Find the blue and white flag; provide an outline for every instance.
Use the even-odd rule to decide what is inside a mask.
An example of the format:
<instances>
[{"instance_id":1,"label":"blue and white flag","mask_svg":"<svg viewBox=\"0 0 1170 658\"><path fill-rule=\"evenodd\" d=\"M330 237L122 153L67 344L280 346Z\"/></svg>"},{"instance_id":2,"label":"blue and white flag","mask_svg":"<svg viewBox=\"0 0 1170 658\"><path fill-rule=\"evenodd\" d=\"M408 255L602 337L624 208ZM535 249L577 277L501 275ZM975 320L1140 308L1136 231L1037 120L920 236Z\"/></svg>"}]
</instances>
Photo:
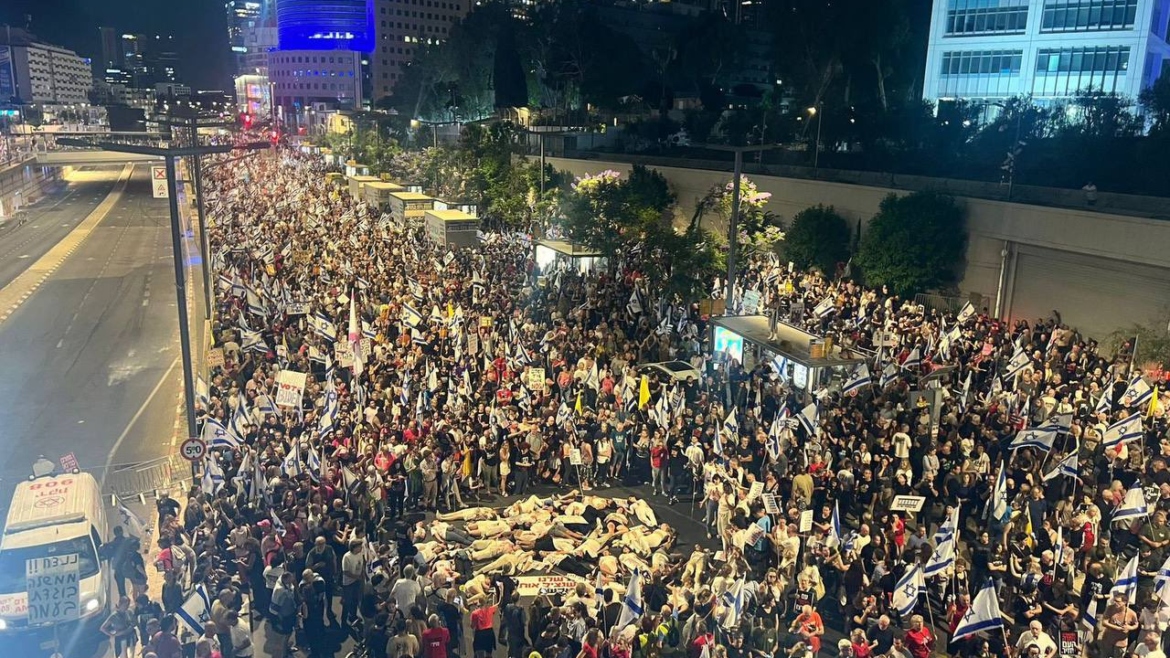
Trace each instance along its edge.
<instances>
[{"instance_id":1,"label":"blue and white flag","mask_svg":"<svg viewBox=\"0 0 1170 658\"><path fill-rule=\"evenodd\" d=\"M1010 378L1014 377L1020 373L1026 368L1032 364L1032 360L1022 348L1018 348L1007 365L1006 376Z\"/></svg>"},{"instance_id":2,"label":"blue and white flag","mask_svg":"<svg viewBox=\"0 0 1170 658\"><path fill-rule=\"evenodd\" d=\"M945 521L934 535L934 541L936 545L950 538L954 537L957 531L959 523L959 507L955 506Z\"/></svg>"},{"instance_id":3,"label":"blue and white flag","mask_svg":"<svg viewBox=\"0 0 1170 658\"><path fill-rule=\"evenodd\" d=\"M1103 448L1109 448L1119 446L1130 441L1139 439L1143 433L1143 428L1141 412L1136 412L1130 416L1114 423L1106 428L1103 437Z\"/></svg>"},{"instance_id":4,"label":"blue and white flag","mask_svg":"<svg viewBox=\"0 0 1170 658\"><path fill-rule=\"evenodd\" d=\"M240 442L221 422L208 416L205 420L201 436L202 441L210 448L239 448Z\"/></svg>"},{"instance_id":5,"label":"blue and white flag","mask_svg":"<svg viewBox=\"0 0 1170 658\"><path fill-rule=\"evenodd\" d=\"M1053 548L1053 554L1054 558L1052 568L1052 572L1054 576L1058 568L1064 561L1064 557L1065 542L1063 536L1063 527L1058 527L1057 531L1058 535Z\"/></svg>"},{"instance_id":6,"label":"blue and white flag","mask_svg":"<svg viewBox=\"0 0 1170 658\"><path fill-rule=\"evenodd\" d=\"M1170 587L1167 587L1167 583L1170 582L1170 557L1168 557L1154 577L1155 585L1154 593L1159 597L1163 604L1170 605Z\"/></svg>"},{"instance_id":7,"label":"blue and white flag","mask_svg":"<svg viewBox=\"0 0 1170 658\"><path fill-rule=\"evenodd\" d=\"M1094 409L1094 414L1108 413L1112 410L1113 404L1112 400L1111 387L1107 386L1101 390L1101 394Z\"/></svg>"},{"instance_id":8,"label":"blue and white flag","mask_svg":"<svg viewBox=\"0 0 1170 658\"><path fill-rule=\"evenodd\" d=\"M204 458L203 477L201 483L201 487L204 492L210 496L216 494L223 486L225 482L225 474L216 460L208 456Z\"/></svg>"},{"instance_id":9,"label":"blue and white flag","mask_svg":"<svg viewBox=\"0 0 1170 658\"><path fill-rule=\"evenodd\" d=\"M1079 462L1077 453L1074 453L1067 456L1059 462L1055 468L1043 476L1043 481L1049 481L1061 476L1067 476L1079 480Z\"/></svg>"},{"instance_id":10,"label":"blue and white flag","mask_svg":"<svg viewBox=\"0 0 1170 658\"><path fill-rule=\"evenodd\" d=\"M834 501L830 522L830 532L826 539L825 544L830 547L839 547L844 545L844 538L839 509L839 501Z\"/></svg>"},{"instance_id":11,"label":"blue and white flag","mask_svg":"<svg viewBox=\"0 0 1170 658\"><path fill-rule=\"evenodd\" d=\"M863 389L872 385L872 380L869 369L867 364L863 363L856 370L853 375L844 385L842 391L842 395L855 395Z\"/></svg>"},{"instance_id":12,"label":"blue and white flag","mask_svg":"<svg viewBox=\"0 0 1170 658\"><path fill-rule=\"evenodd\" d=\"M725 612L721 625L725 628L733 629L739 626L743 618L744 600L744 587L745 583L744 578L740 577L724 594L722 598L722 602Z\"/></svg>"},{"instance_id":13,"label":"blue and white flag","mask_svg":"<svg viewBox=\"0 0 1170 658\"><path fill-rule=\"evenodd\" d=\"M970 301L968 301L959 312L957 316L957 322L961 324L975 316L976 312L974 307Z\"/></svg>"},{"instance_id":14,"label":"blue and white flag","mask_svg":"<svg viewBox=\"0 0 1170 658\"><path fill-rule=\"evenodd\" d=\"M819 421L819 410L815 402L808 404L797 416L797 419L806 432L810 437L815 435L815 431Z\"/></svg>"},{"instance_id":15,"label":"blue and white flag","mask_svg":"<svg viewBox=\"0 0 1170 658\"><path fill-rule=\"evenodd\" d=\"M279 413L277 406L271 397L266 394L259 394L254 401L256 410L265 415L274 415Z\"/></svg>"},{"instance_id":16,"label":"blue and white flag","mask_svg":"<svg viewBox=\"0 0 1170 658\"><path fill-rule=\"evenodd\" d=\"M969 396L972 382L972 372L969 371L962 388L959 400L960 410L964 412L968 409Z\"/></svg>"},{"instance_id":17,"label":"blue and white flag","mask_svg":"<svg viewBox=\"0 0 1170 658\"><path fill-rule=\"evenodd\" d=\"M833 295L829 295L816 305L813 310L814 315L819 318L823 318L836 311L835 304L835 298Z\"/></svg>"},{"instance_id":18,"label":"blue and white flag","mask_svg":"<svg viewBox=\"0 0 1170 658\"><path fill-rule=\"evenodd\" d=\"M993 580L989 579L979 592L956 628L951 641L956 642L981 632L1002 628L1005 624L998 605L997 594Z\"/></svg>"},{"instance_id":19,"label":"blue and white flag","mask_svg":"<svg viewBox=\"0 0 1170 658\"><path fill-rule=\"evenodd\" d=\"M738 441L739 433L739 425L737 417L737 409L733 406L724 421L722 430L730 436L733 441Z\"/></svg>"},{"instance_id":20,"label":"blue and white flag","mask_svg":"<svg viewBox=\"0 0 1170 658\"><path fill-rule=\"evenodd\" d=\"M210 395L208 383L201 375L196 375L195 391L197 400L205 409L210 407Z\"/></svg>"},{"instance_id":21,"label":"blue and white flag","mask_svg":"<svg viewBox=\"0 0 1170 658\"><path fill-rule=\"evenodd\" d=\"M766 444L766 450L769 456L774 460L778 458L782 451L781 434L786 430L788 414L788 410L786 406L780 413L777 413L771 425Z\"/></svg>"},{"instance_id":22,"label":"blue and white flag","mask_svg":"<svg viewBox=\"0 0 1170 658\"><path fill-rule=\"evenodd\" d=\"M1150 386L1146 383L1140 374L1133 377L1121 398L1121 404L1126 407L1139 407L1148 404L1153 395L1153 391Z\"/></svg>"},{"instance_id":23,"label":"blue and white flag","mask_svg":"<svg viewBox=\"0 0 1170 658\"><path fill-rule=\"evenodd\" d=\"M1047 452L1051 450L1057 436L1057 430L1053 429L1050 430L1040 427L1022 430L1017 435L1008 446L1010 450L1016 450L1027 447L1033 447Z\"/></svg>"},{"instance_id":24,"label":"blue and white flag","mask_svg":"<svg viewBox=\"0 0 1170 658\"><path fill-rule=\"evenodd\" d=\"M1135 554L1126 565L1123 570L1119 572L1110 593L1111 597L1116 596L1123 596L1127 598L1129 605L1133 605L1136 601L1138 578L1138 564L1139 556Z\"/></svg>"},{"instance_id":25,"label":"blue and white flag","mask_svg":"<svg viewBox=\"0 0 1170 658\"><path fill-rule=\"evenodd\" d=\"M248 427L254 423L247 405L246 393L241 389L237 396L237 401L230 422L229 429L231 433L237 441L237 445L245 440L248 433Z\"/></svg>"},{"instance_id":26,"label":"blue and white flag","mask_svg":"<svg viewBox=\"0 0 1170 658\"><path fill-rule=\"evenodd\" d=\"M1007 523L1011 515L1011 507L1008 501L1007 494L1007 479L1003 461L1001 464L992 493L990 503L987 508L992 518L1001 523Z\"/></svg>"},{"instance_id":27,"label":"blue and white flag","mask_svg":"<svg viewBox=\"0 0 1170 658\"><path fill-rule=\"evenodd\" d=\"M926 592L925 580L922 569L915 563L897 583L893 595L892 603L899 616L904 619L909 617L918 603L920 594Z\"/></svg>"},{"instance_id":28,"label":"blue and white flag","mask_svg":"<svg viewBox=\"0 0 1170 658\"><path fill-rule=\"evenodd\" d=\"M893 363L889 363L883 368L881 378L880 385L882 389L886 389L897 379L898 373L898 368Z\"/></svg>"},{"instance_id":29,"label":"blue and white flag","mask_svg":"<svg viewBox=\"0 0 1170 658\"><path fill-rule=\"evenodd\" d=\"M132 510L127 507L120 497L117 501L119 514L122 520L121 523L128 531L130 535L140 539L145 540L147 536L147 525L144 519Z\"/></svg>"},{"instance_id":30,"label":"blue and white flag","mask_svg":"<svg viewBox=\"0 0 1170 658\"><path fill-rule=\"evenodd\" d=\"M1058 433L1070 434L1073 415L1070 413L1062 413L1060 414L1054 414L1048 417L1038 429L1054 431Z\"/></svg>"},{"instance_id":31,"label":"blue and white flag","mask_svg":"<svg viewBox=\"0 0 1170 658\"><path fill-rule=\"evenodd\" d=\"M409 305L404 305L402 320L408 327L416 328L423 322L423 317L419 312Z\"/></svg>"},{"instance_id":32,"label":"blue and white flag","mask_svg":"<svg viewBox=\"0 0 1170 658\"><path fill-rule=\"evenodd\" d=\"M179 620L190 629L193 634L201 637L204 633L204 626L211 618L211 599L204 584L198 584L193 592L175 613Z\"/></svg>"},{"instance_id":33,"label":"blue and white flag","mask_svg":"<svg viewBox=\"0 0 1170 658\"><path fill-rule=\"evenodd\" d=\"M913 370L920 368L922 364L922 359L919 348L915 347L908 355L901 365L902 369Z\"/></svg>"},{"instance_id":34,"label":"blue and white flag","mask_svg":"<svg viewBox=\"0 0 1170 658\"><path fill-rule=\"evenodd\" d=\"M956 537L953 532L940 540L931 555L924 569L925 576L933 576L939 574L952 567L955 562L955 547Z\"/></svg>"},{"instance_id":35,"label":"blue and white flag","mask_svg":"<svg viewBox=\"0 0 1170 658\"><path fill-rule=\"evenodd\" d=\"M639 571L634 571L628 585L617 624L616 624L611 632L615 635L628 626L642 617L644 609L641 591L640 576Z\"/></svg>"},{"instance_id":36,"label":"blue and white flag","mask_svg":"<svg viewBox=\"0 0 1170 658\"><path fill-rule=\"evenodd\" d=\"M298 439L292 442L292 448L281 463L281 472L287 477L292 477L299 476L303 471Z\"/></svg>"},{"instance_id":37,"label":"blue and white flag","mask_svg":"<svg viewBox=\"0 0 1170 658\"><path fill-rule=\"evenodd\" d=\"M335 325L325 313L319 311L310 318L313 330L324 339L331 343L336 342L337 336L337 330Z\"/></svg>"},{"instance_id":38,"label":"blue and white flag","mask_svg":"<svg viewBox=\"0 0 1170 658\"><path fill-rule=\"evenodd\" d=\"M1110 523L1115 523L1119 521L1148 516L1148 508L1140 480L1137 480L1127 491L1121 505L1114 513Z\"/></svg>"}]
</instances>

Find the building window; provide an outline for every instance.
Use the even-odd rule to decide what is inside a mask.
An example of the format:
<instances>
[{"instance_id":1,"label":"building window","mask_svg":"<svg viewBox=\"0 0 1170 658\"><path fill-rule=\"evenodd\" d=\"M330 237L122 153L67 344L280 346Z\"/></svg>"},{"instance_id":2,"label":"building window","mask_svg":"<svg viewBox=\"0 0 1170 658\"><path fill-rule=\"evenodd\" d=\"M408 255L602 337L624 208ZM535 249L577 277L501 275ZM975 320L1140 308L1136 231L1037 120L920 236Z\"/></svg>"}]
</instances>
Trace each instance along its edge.
<instances>
[{"instance_id":1,"label":"building window","mask_svg":"<svg viewBox=\"0 0 1170 658\"><path fill-rule=\"evenodd\" d=\"M1044 6L1041 27L1041 32L1058 32L1131 29L1135 22L1137 7L1137 0L1047 0Z\"/></svg>"},{"instance_id":2,"label":"building window","mask_svg":"<svg viewBox=\"0 0 1170 658\"><path fill-rule=\"evenodd\" d=\"M952 51L943 53L940 75L939 97L1001 97L1013 95L1018 92L1022 60L1022 50L986 50L984 51Z\"/></svg>"},{"instance_id":3,"label":"building window","mask_svg":"<svg viewBox=\"0 0 1170 658\"><path fill-rule=\"evenodd\" d=\"M1032 92L1037 97L1071 96L1084 89L1092 88L1106 92L1113 92L1124 86L1129 64L1130 48L1126 46L1101 46L1054 49L1039 49L1038 54Z\"/></svg>"},{"instance_id":4,"label":"building window","mask_svg":"<svg viewBox=\"0 0 1170 658\"><path fill-rule=\"evenodd\" d=\"M1028 8L1028 0L949 0L945 31L946 35L966 35L989 34L1022 33L1026 28Z\"/></svg>"}]
</instances>

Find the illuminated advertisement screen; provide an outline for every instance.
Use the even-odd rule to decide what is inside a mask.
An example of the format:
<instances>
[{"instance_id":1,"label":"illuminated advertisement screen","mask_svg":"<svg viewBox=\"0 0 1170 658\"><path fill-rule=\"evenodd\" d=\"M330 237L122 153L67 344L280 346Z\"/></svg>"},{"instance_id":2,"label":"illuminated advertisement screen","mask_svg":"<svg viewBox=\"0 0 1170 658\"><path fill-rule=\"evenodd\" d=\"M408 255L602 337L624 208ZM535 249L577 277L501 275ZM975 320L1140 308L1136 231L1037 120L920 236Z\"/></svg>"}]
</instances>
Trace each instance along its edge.
<instances>
[{"instance_id":1,"label":"illuminated advertisement screen","mask_svg":"<svg viewBox=\"0 0 1170 658\"><path fill-rule=\"evenodd\" d=\"M722 327L715 327L713 336L714 340L714 352L725 352L734 359L741 363L743 362L743 337L728 330Z\"/></svg>"},{"instance_id":2,"label":"illuminated advertisement screen","mask_svg":"<svg viewBox=\"0 0 1170 658\"><path fill-rule=\"evenodd\" d=\"M12 61L9 46L0 46L0 103L8 103L17 93L15 87L12 66Z\"/></svg>"}]
</instances>

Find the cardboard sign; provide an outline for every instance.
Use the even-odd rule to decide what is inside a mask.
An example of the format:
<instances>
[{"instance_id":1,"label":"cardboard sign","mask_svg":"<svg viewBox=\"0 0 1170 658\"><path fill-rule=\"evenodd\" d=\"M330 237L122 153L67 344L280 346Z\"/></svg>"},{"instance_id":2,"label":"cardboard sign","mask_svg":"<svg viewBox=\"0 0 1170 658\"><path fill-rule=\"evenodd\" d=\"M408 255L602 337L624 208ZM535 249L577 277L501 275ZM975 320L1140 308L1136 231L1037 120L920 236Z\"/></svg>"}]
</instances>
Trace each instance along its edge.
<instances>
[{"instance_id":1,"label":"cardboard sign","mask_svg":"<svg viewBox=\"0 0 1170 658\"><path fill-rule=\"evenodd\" d=\"M208 368L222 368L225 364L224 352L222 348L215 348L208 351L206 359Z\"/></svg>"},{"instance_id":2,"label":"cardboard sign","mask_svg":"<svg viewBox=\"0 0 1170 658\"><path fill-rule=\"evenodd\" d=\"M291 302L285 305L285 311L286 315L304 315L309 314L310 304L306 302Z\"/></svg>"},{"instance_id":3,"label":"cardboard sign","mask_svg":"<svg viewBox=\"0 0 1170 658\"><path fill-rule=\"evenodd\" d=\"M479 350L479 339L478 335L474 333L467 334L467 353L472 356L478 355Z\"/></svg>"},{"instance_id":4,"label":"cardboard sign","mask_svg":"<svg viewBox=\"0 0 1170 658\"><path fill-rule=\"evenodd\" d=\"M525 381L529 389L533 391L543 391L545 383L545 372L543 367L529 367L525 373Z\"/></svg>"},{"instance_id":5,"label":"cardboard sign","mask_svg":"<svg viewBox=\"0 0 1170 658\"><path fill-rule=\"evenodd\" d=\"M890 506L890 511L905 512L912 512L916 513L920 511L924 505L925 497L909 495L900 495L895 497Z\"/></svg>"},{"instance_id":6,"label":"cardboard sign","mask_svg":"<svg viewBox=\"0 0 1170 658\"><path fill-rule=\"evenodd\" d=\"M773 494L763 494L762 498L766 514L775 515L781 513L775 497Z\"/></svg>"},{"instance_id":7,"label":"cardboard sign","mask_svg":"<svg viewBox=\"0 0 1170 658\"><path fill-rule=\"evenodd\" d=\"M521 596L531 598L542 595L554 596L560 594L566 594L575 590L578 583L583 583L587 581L575 576L556 574L521 576L515 578L517 583L516 590Z\"/></svg>"},{"instance_id":8,"label":"cardboard sign","mask_svg":"<svg viewBox=\"0 0 1170 658\"><path fill-rule=\"evenodd\" d=\"M753 500L759 497L763 494L764 484L762 481L754 481L751 486L747 498L749 500Z\"/></svg>"},{"instance_id":9,"label":"cardboard sign","mask_svg":"<svg viewBox=\"0 0 1170 658\"><path fill-rule=\"evenodd\" d=\"M745 314L756 314L758 311L761 298L761 294L757 291L752 290L750 291L744 292L742 300L743 310Z\"/></svg>"},{"instance_id":10,"label":"cardboard sign","mask_svg":"<svg viewBox=\"0 0 1170 658\"><path fill-rule=\"evenodd\" d=\"M277 375L276 384L277 391L275 403L279 406L294 408L300 407L307 380L307 374L284 369Z\"/></svg>"},{"instance_id":11,"label":"cardboard sign","mask_svg":"<svg viewBox=\"0 0 1170 658\"><path fill-rule=\"evenodd\" d=\"M579 466L583 465L583 462L581 452L579 448L573 448L570 453L570 465L575 466Z\"/></svg>"},{"instance_id":12,"label":"cardboard sign","mask_svg":"<svg viewBox=\"0 0 1170 658\"><path fill-rule=\"evenodd\" d=\"M28 596L28 620L30 626L76 620L80 617L79 586L79 554L74 553L65 555L42 557L26 560L26 581Z\"/></svg>"},{"instance_id":13,"label":"cardboard sign","mask_svg":"<svg viewBox=\"0 0 1170 658\"><path fill-rule=\"evenodd\" d=\"M805 510L800 513L798 531L801 533L808 533L812 528L814 515L812 510Z\"/></svg>"}]
</instances>

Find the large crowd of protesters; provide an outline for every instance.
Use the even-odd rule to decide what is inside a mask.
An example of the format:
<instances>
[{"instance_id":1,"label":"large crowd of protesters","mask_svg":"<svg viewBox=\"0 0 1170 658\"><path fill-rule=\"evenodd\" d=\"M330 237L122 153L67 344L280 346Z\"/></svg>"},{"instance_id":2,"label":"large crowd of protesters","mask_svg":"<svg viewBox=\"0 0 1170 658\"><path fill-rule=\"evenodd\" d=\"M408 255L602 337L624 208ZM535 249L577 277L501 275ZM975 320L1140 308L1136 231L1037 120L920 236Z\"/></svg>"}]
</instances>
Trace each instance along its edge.
<instances>
[{"instance_id":1,"label":"large crowd of protesters","mask_svg":"<svg viewBox=\"0 0 1170 658\"><path fill-rule=\"evenodd\" d=\"M633 255L592 272L537 266L528 236L487 232L475 248L450 248L328 182L319 158L283 152L245 160L209 175L217 309L214 342L225 358L198 387L200 420L213 454L186 500L160 499L156 560L166 580L157 606L118 557L118 580L131 579L137 602L121 604L107 625L111 636L138 635L157 658L335 655L338 637L353 636L370 655L397 658L659 658L1017 656L1164 657L1170 548L1170 448L1157 375L1134 367L1131 345L1114 355L1054 317L1006 324L974 309L936 311L833 274L799 271L763 256L748 261L737 288L759 292L761 312L832 340L868 365L796 387L790 370L767 358L750 367L713 348L698 305L659 301ZM683 546L676 530L654 518L662 506L697 507L708 540ZM1004 623L955 638L989 581ZM532 573L570 575L577 585L566 590L531 592L521 584ZM688 361L699 376L680 380L639 372L636 365ZM290 404L283 372L303 373L307 383ZM901 583L926 568L921 589L900 595ZM203 596L210 616L189 620L190 601ZM1117 424L1138 414L1140 428L1116 440ZM1123 573L1137 555L1136 578Z\"/></svg>"}]
</instances>

